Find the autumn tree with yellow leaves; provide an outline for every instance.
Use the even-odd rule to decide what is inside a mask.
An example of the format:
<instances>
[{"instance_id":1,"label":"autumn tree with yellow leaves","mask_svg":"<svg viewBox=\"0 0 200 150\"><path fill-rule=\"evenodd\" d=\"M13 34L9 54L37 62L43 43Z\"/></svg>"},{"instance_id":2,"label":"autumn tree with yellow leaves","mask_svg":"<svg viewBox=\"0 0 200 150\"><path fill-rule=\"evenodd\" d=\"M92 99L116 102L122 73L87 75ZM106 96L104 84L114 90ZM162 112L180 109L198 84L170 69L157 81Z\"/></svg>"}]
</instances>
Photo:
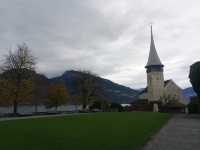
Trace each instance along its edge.
<instances>
[{"instance_id":1,"label":"autumn tree with yellow leaves","mask_svg":"<svg viewBox=\"0 0 200 150\"><path fill-rule=\"evenodd\" d=\"M48 91L48 96L47 107L51 108L54 107L55 107L56 111L57 111L58 106L65 104L66 104L69 99L69 94L63 82L56 82L58 83L53 83L49 86Z\"/></svg>"},{"instance_id":2,"label":"autumn tree with yellow leaves","mask_svg":"<svg viewBox=\"0 0 200 150\"><path fill-rule=\"evenodd\" d=\"M13 113L16 114L18 113L18 106L19 102L26 101L30 99L32 94L33 88L33 78L35 62L35 59L32 54L30 50L26 44L21 44L23 45L18 45L17 49L14 51L9 51L9 52L5 57L4 63L2 67L2 73L0 79L1 84L0 93L0 97L1 97L0 101L6 103L11 103L13 106Z\"/></svg>"}]
</instances>

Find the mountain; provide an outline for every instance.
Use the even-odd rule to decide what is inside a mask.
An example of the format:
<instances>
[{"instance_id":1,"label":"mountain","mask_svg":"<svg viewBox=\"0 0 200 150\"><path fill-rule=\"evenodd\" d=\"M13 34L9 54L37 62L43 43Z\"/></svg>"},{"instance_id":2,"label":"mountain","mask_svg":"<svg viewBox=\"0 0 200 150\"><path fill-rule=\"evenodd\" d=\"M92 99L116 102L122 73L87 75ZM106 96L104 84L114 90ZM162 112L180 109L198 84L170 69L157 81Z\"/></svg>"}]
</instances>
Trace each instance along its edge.
<instances>
[{"instance_id":1,"label":"mountain","mask_svg":"<svg viewBox=\"0 0 200 150\"><path fill-rule=\"evenodd\" d=\"M113 82L107 79L106 79L99 77L95 77L96 79L96 84L99 89L101 89L101 95L103 95L105 99L111 102L119 103L121 104L125 104L133 102L138 94L138 91L130 88ZM69 90L71 94L77 94L76 91L75 82L78 77L82 76L82 72L76 71L66 71L63 75L50 79L53 82L60 80L64 81L64 82L66 86Z\"/></svg>"},{"instance_id":2,"label":"mountain","mask_svg":"<svg viewBox=\"0 0 200 150\"><path fill-rule=\"evenodd\" d=\"M33 102L37 101L37 103L44 103L47 99L48 88L50 84L60 81L63 81L68 90L71 95L78 95L77 89L76 85L77 79L84 76L84 72L74 71L67 71L65 72L60 76L53 78L48 78L44 75L36 73L37 72L27 70L27 74L29 73L34 76L34 82L35 82L34 86L36 87L34 91L35 94ZM113 82L107 79L102 78L94 75L89 75L95 78L95 84L97 88L96 88L98 92L97 96L104 100L106 100L112 102L123 104L127 104L133 102L136 98L138 94L138 91L119 84ZM6 78L12 75L8 72L4 72L6 73L0 74L0 78Z\"/></svg>"},{"instance_id":3,"label":"mountain","mask_svg":"<svg viewBox=\"0 0 200 150\"><path fill-rule=\"evenodd\" d=\"M96 77L96 83L99 88L102 89L103 94L106 100L117 103L123 104L127 104L133 102L135 99L136 101L137 95L144 89L140 89L136 90L130 88L113 82L107 79L102 78L100 77ZM78 77L82 76L82 72L71 70L73 71L67 71L65 72L60 76L53 78L49 79L47 78L43 75L37 75L40 83L41 83L40 87L43 92L41 93L46 93L43 91L45 91L50 83L55 82L60 80L64 81L65 84L71 94L76 95L77 93L75 85L75 82ZM196 96L196 94L191 86L187 88L183 89L182 92L183 95L189 98L189 97Z\"/></svg>"},{"instance_id":4,"label":"mountain","mask_svg":"<svg viewBox=\"0 0 200 150\"><path fill-rule=\"evenodd\" d=\"M185 89L184 88L182 92L184 96L189 97L196 96L196 94L193 89L192 87L189 87Z\"/></svg>"}]
</instances>

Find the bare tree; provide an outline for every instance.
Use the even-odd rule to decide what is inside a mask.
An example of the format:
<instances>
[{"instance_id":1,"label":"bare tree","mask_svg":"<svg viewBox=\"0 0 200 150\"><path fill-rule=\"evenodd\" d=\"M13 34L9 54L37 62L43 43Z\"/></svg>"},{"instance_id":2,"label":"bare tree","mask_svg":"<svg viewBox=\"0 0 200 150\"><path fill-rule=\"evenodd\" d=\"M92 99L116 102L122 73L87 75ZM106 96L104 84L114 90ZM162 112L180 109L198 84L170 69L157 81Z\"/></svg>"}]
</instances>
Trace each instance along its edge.
<instances>
[{"instance_id":1,"label":"bare tree","mask_svg":"<svg viewBox=\"0 0 200 150\"><path fill-rule=\"evenodd\" d=\"M92 97L94 96L96 89L97 85L96 87L96 82L97 78L94 74L88 71L80 71L81 73L79 77L77 77L76 82L76 86L78 90L79 95L79 99L82 104L84 110L87 109L87 105L92 101Z\"/></svg>"},{"instance_id":2,"label":"bare tree","mask_svg":"<svg viewBox=\"0 0 200 150\"><path fill-rule=\"evenodd\" d=\"M35 59L31 53L27 45L25 44L20 44L22 45L18 45L17 49L14 51L9 51L8 55L5 56L4 65L3 63L2 72L3 70L2 77L3 79L9 81L10 85L16 89L11 93L15 96L12 96L13 108L13 113L16 114L17 114L17 108L18 104L24 97L22 93L26 93L27 85L27 81L31 80L34 73L35 61ZM29 93L30 95L30 90L27 94ZM26 89L25 87L26 84ZM8 90L10 89L9 87Z\"/></svg>"}]
</instances>

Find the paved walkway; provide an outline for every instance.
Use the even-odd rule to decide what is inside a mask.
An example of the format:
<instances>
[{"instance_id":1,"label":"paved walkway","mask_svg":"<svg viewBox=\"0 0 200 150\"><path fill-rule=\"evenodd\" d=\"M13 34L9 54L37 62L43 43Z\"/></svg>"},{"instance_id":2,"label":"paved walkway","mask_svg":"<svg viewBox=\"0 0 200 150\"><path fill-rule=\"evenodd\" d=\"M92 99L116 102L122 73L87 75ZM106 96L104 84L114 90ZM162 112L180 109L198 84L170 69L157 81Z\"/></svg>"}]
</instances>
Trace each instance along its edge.
<instances>
[{"instance_id":1,"label":"paved walkway","mask_svg":"<svg viewBox=\"0 0 200 150\"><path fill-rule=\"evenodd\" d=\"M143 150L200 150L200 115L192 115L178 114L180 115L176 115L171 119L169 121L160 131L160 132L151 139L144 148Z\"/></svg>"},{"instance_id":2,"label":"paved walkway","mask_svg":"<svg viewBox=\"0 0 200 150\"><path fill-rule=\"evenodd\" d=\"M29 116L19 117L10 117L0 118L0 121L14 120L23 119L40 118L49 117L53 117L66 116L79 115L88 114L86 113L70 113L72 114L68 113L70 114L58 114L44 115Z\"/></svg>"}]
</instances>

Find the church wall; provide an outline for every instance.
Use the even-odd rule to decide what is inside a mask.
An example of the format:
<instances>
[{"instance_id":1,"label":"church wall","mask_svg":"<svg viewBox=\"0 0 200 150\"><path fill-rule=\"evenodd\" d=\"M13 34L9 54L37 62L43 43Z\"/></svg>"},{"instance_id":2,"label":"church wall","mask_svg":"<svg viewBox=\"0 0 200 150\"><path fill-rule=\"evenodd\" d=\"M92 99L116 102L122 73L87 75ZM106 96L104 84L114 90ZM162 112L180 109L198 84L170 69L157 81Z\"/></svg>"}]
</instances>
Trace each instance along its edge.
<instances>
[{"instance_id":1,"label":"church wall","mask_svg":"<svg viewBox=\"0 0 200 150\"><path fill-rule=\"evenodd\" d=\"M170 83L169 83L165 86L164 93L165 96L170 96L172 98L180 101L181 100L182 90L182 89L177 86L174 82L170 81Z\"/></svg>"},{"instance_id":2,"label":"church wall","mask_svg":"<svg viewBox=\"0 0 200 150\"><path fill-rule=\"evenodd\" d=\"M181 103L186 104L188 104L189 101L187 97L186 99L186 97L182 95L182 89L178 86L172 81L169 82L171 83L168 83L164 90L164 95L167 96L173 97L173 98L177 100Z\"/></svg>"}]
</instances>

